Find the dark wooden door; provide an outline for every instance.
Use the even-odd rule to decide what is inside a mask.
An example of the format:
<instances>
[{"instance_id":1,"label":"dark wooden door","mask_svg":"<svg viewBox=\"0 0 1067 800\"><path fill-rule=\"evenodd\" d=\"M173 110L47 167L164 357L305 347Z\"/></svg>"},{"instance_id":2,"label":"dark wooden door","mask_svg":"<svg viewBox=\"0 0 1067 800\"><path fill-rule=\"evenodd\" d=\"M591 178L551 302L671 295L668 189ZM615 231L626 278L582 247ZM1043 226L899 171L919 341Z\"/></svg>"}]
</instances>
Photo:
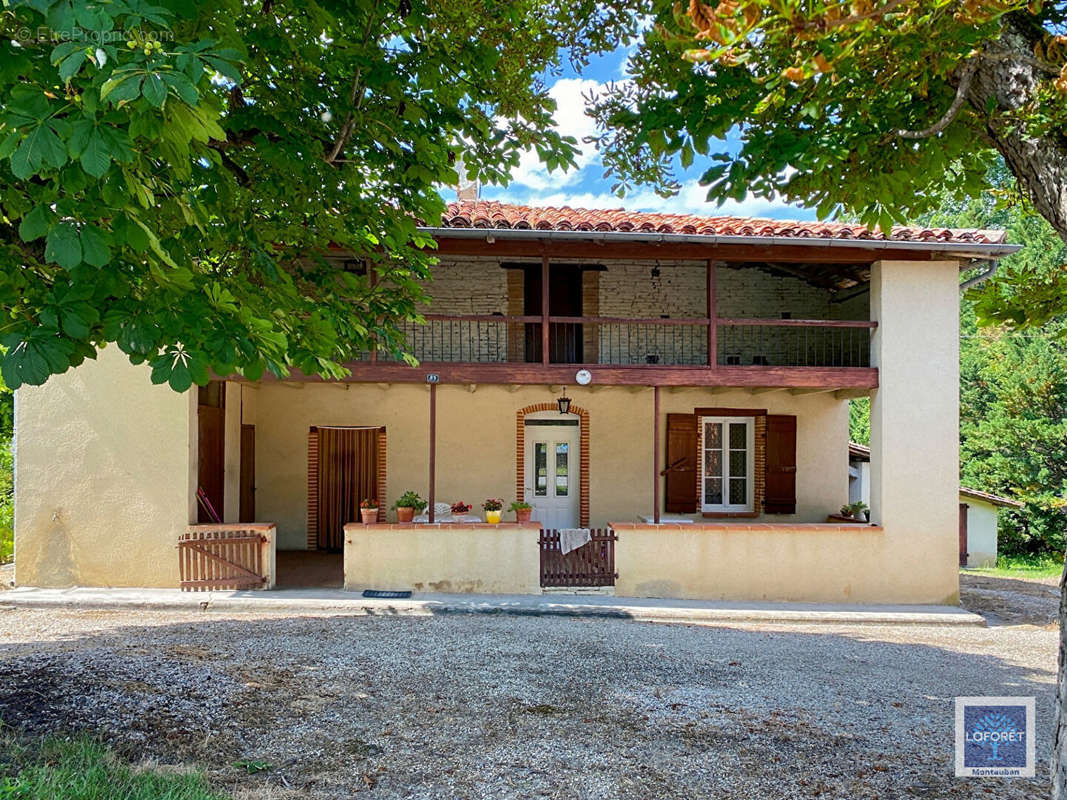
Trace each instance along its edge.
<instances>
[{"instance_id":1,"label":"dark wooden door","mask_svg":"<svg viewBox=\"0 0 1067 800\"><path fill-rule=\"evenodd\" d=\"M549 316L582 317L582 268L571 265L551 265L549 280ZM583 332L581 323L551 323L549 329L549 363L581 363L583 359ZM537 316L542 313L541 300L542 290L541 265L531 265L524 270L524 314ZM539 323L528 323L526 327L526 342L525 353L527 362L542 362L541 327Z\"/></svg>"},{"instance_id":2,"label":"dark wooden door","mask_svg":"<svg viewBox=\"0 0 1067 800\"><path fill-rule=\"evenodd\" d=\"M203 489L219 520L223 519L224 499L224 431L225 409L221 407L198 405L198 487ZM198 523L208 523L216 521L202 503L198 507Z\"/></svg>"},{"instance_id":3,"label":"dark wooden door","mask_svg":"<svg viewBox=\"0 0 1067 800\"><path fill-rule=\"evenodd\" d=\"M959 503L959 566L966 566L968 559L968 504Z\"/></svg>"},{"instance_id":4,"label":"dark wooden door","mask_svg":"<svg viewBox=\"0 0 1067 800\"><path fill-rule=\"evenodd\" d=\"M243 424L241 428L240 471L240 499L239 522L255 522L255 426Z\"/></svg>"},{"instance_id":5,"label":"dark wooden door","mask_svg":"<svg viewBox=\"0 0 1067 800\"><path fill-rule=\"evenodd\" d=\"M344 541L344 524L360 521L360 502L364 499L378 500L378 429L333 428L318 427L317 465L313 479L317 493L317 519L316 524L317 548L324 550L342 550Z\"/></svg>"},{"instance_id":6,"label":"dark wooden door","mask_svg":"<svg viewBox=\"0 0 1067 800\"><path fill-rule=\"evenodd\" d=\"M797 417L789 415L767 415L766 438L766 469L764 511L770 514L796 514L797 435Z\"/></svg>"},{"instance_id":7,"label":"dark wooden door","mask_svg":"<svg viewBox=\"0 0 1067 800\"><path fill-rule=\"evenodd\" d=\"M667 414L667 437L665 479L666 512L671 513L694 513L697 509L697 488L696 484L697 460L697 417L693 414Z\"/></svg>"}]
</instances>

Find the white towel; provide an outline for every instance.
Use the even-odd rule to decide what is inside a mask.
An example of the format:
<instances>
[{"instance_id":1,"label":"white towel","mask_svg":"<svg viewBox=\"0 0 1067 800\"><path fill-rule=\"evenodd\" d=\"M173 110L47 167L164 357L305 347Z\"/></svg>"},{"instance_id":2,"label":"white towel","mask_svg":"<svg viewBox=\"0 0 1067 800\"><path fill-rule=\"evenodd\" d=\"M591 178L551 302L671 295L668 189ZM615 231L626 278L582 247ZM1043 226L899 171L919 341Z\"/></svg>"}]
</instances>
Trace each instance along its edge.
<instances>
[{"instance_id":1,"label":"white towel","mask_svg":"<svg viewBox=\"0 0 1067 800\"><path fill-rule=\"evenodd\" d=\"M590 529L584 528L567 528L563 529L559 529L560 541L560 548L563 555L575 550L591 541L591 533Z\"/></svg>"}]
</instances>

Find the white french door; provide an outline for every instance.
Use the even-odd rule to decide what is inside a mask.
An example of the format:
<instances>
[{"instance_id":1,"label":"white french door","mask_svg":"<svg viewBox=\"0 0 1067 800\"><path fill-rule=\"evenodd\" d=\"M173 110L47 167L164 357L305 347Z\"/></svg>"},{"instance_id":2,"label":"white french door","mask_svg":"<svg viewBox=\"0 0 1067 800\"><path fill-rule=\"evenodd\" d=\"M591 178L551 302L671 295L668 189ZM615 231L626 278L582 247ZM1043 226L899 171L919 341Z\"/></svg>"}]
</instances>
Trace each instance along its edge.
<instances>
[{"instance_id":1,"label":"white french door","mask_svg":"<svg viewBox=\"0 0 1067 800\"><path fill-rule=\"evenodd\" d=\"M545 529L573 528L578 526L579 508L579 427L576 420L560 419L527 419L525 427L525 499L533 508L532 520L540 522Z\"/></svg>"},{"instance_id":2,"label":"white french door","mask_svg":"<svg viewBox=\"0 0 1067 800\"><path fill-rule=\"evenodd\" d=\"M702 417L700 421L702 428L702 452L700 460L701 507L703 512L720 512L724 513L751 512L754 506L753 493L754 417Z\"/></svg>"}]
</instances>

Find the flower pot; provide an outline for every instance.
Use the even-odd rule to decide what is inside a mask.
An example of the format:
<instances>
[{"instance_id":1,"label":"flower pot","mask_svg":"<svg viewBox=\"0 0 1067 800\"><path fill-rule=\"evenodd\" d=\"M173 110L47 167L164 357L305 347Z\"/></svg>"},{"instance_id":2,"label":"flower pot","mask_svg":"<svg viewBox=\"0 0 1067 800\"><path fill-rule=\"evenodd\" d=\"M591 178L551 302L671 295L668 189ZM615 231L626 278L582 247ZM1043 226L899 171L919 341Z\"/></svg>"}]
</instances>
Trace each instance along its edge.
<instances>
[{"instance_id":1,"label":"flower pot","mask_svg":"<svg viewBox=\"0 0 1067 800\"><path fill-rule=\"evenodd\" d=\"M515 511L516 517L516 522L530 522L532 515L532 508L527 509L518 509Z\"/></svg>"},{"instance_id":2,"label":"flower pot","mask_svg":"<svg viewBox=\"0 0 1067 800\"><path fill-rule=\"evenodd\" d=\"M360 513L363 524L373 524L377 523L378 517L378 509L376 508L371 509L361 508Z\"/></svg>"},{"instance_id":3,"label":"flower pot","mask_svg":"<svg viewBox=\"0 0 1067 800\"><path fill-rule=\"evenodd\" d=\"M502 510L486 510L486 519L487 523L492 524L498 524L501 520Z\"/></svg>"},{"instance_id":4,"label":"flower pot","mask_svg":"<svg viewBox=\"0 0 1067 800\"><path fill-rule=\"evenodd\" d=\"M400 523L408 523L413 520L415 509L412 507L396 507L397 521Z\"/></svg>"}]
</instances>

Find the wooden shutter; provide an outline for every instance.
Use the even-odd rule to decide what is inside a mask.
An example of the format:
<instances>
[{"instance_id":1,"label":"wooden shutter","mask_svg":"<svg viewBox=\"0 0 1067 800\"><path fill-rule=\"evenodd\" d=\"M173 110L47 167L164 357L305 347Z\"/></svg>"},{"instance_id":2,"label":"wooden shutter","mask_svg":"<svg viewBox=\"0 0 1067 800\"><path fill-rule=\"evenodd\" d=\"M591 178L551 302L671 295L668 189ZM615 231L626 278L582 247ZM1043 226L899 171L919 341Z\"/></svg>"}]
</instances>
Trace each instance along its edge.
<instances>
[{"instance_id":1,"label":"wooden shutter","mask_svg":"<svg viewBox=\"0 0 1067 800\"><path fill-rule=\"evenodd\" d=\"M767 415L766 449L765 512L769 514L796 514L796 474L797 470L796 433L797 420L795 416L787 415Z\"/></svg>"},{"instance_id":2,"label":"wooden shutter","mask_svg":"<svg viewBox=\"0 0 1067 800\"><path fill-rule=\"evenodd\" d=\"M666 512L671 513L695 513L697 509L697 417L693 414L667 414L667 427L666 467L664 471L666 478Z\"/></svg>"},{"instance_id":3,"label":"wooden shutter","mask_svg":"<svg viewBox=\"0 0 1067 800\"><path fill-rule=\"evenodd\" d=\"M343 528L346 523L358 521L360 517L359 504L363 498L378 499L378 429L363 429L318 427L317 431L318 449L317 487L318 491L316 535L318 549L337 550L342 548L344 539Z\"/></svg>"}]
</instances>

